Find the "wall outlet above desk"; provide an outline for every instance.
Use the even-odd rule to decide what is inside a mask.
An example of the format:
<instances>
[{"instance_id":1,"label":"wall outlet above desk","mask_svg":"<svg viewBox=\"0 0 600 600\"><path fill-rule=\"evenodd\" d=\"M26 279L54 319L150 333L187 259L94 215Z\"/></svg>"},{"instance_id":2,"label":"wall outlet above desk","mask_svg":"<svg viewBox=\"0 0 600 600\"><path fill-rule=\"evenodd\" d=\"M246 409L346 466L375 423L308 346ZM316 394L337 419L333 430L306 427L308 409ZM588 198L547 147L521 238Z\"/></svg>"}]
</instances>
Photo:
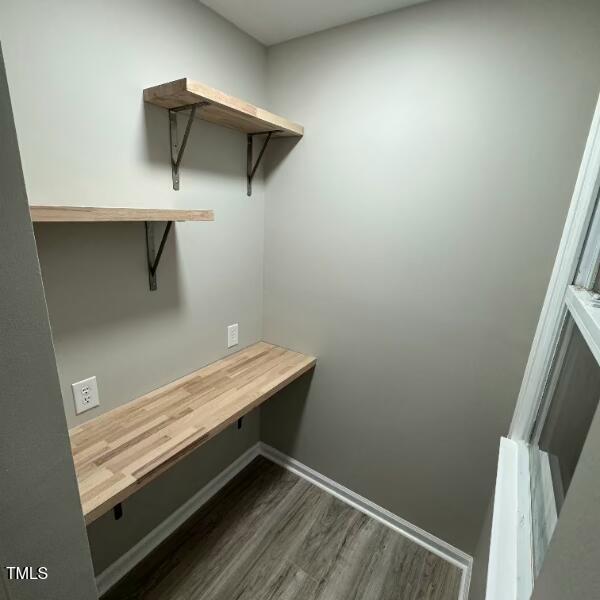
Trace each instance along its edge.
<instances>
[{"instance_id":1,"label":"wall outlet above desk","mask_svg":"<svg viewBox=\"0 0 600 600\"><path fill-rule=\"evenodd\" d=\"M238 330L238 324L237 323L228 326L227 331L227 347L230 348L237 345L239 343Z\"/></svg>"},{"instance_id":2,"label":"wall outlet above desk","mask_svg":"<svg viewBox=\"0 0 600 600\"><path fill-rule=\"evenodd\" d=\"M72 384L72 388L75 405L76 414L80 414L99 405L99 397L96 377L94 376Z\"/></svg>"}]
</instances>

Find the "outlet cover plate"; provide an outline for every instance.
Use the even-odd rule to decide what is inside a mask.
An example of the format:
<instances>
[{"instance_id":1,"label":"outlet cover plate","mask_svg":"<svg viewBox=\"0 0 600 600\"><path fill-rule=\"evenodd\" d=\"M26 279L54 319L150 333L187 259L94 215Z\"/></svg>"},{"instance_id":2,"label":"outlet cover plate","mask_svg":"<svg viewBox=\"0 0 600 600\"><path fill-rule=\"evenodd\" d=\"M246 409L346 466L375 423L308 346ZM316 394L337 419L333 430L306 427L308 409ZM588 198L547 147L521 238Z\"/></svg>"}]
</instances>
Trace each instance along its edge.
<instances>
[{"instance_id":1,"label":"outlet cover plate","mask_svg":"<svg viewBox=\"0 0 600 600\"><path fill-rule=\"evenodd\" d=\"M237 323L229 325L227 329L227 347L230 348L238 344L239 340L238 333L239 327Z\"/></svg>"},{"instance_id":2,"label":"outlet cover plate","mask_svg":"<svg viewBox=\"0 0 600 600\"><path fill-rule=\"evenodd\" d=\"M99 397L96 377L94 376L72 384L72 390L75 403L75 410L76 414L80 414L99 405Z\"/></svg>"}]
</instances>

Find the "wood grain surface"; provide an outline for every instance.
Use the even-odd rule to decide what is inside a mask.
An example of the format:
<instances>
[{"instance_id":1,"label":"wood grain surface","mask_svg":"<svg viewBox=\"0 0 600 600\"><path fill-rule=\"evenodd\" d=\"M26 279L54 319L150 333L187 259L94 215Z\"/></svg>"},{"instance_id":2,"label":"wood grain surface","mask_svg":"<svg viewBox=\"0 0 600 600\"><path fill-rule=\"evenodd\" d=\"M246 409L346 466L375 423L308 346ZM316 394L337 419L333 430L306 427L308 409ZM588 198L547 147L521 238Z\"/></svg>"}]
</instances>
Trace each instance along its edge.
<instances>
[{"instance_id":1,"label":"wood grain surface","mask_svg":"<svg viewBox=\"0 0 600 600\"><path fill-rule=\"evenodd\" d=\"M212 210L147 209L135 208L103 207L79 206L57 206L31 205L30 210L31 217L33 222L84 222L143 221L214 221L214 214Z\"/></svg>"},{"instance_id":2,"label":"wood grain surface","mask_svg":"<svg viewBox=\"0 0 600 600\"><path fill-rule=\"evenodd\" d=\"M256 460L110 591L102 600L427 600L458 600L462 571L402 535L338 500L324 491L261 457Z\"/></svg>"},{"instance_id":3,"label":"wood grain surface","mask_svg":"<svg viewBox=\"0 0 600 600\"><path fill-rule=\"evenodd\" d=\"M198 82L185 78L145 89L143 101L169 109L182 107L201 102L208 102L208 105L200 107L197 112L198 118L220 125L239 130L246 133L256 133L273 131L275 137L301 137L305 129L300 125L245 101Z\"/></svg>"},{"instance_id":4,"label":"wood grain surface","mask_svg":"<svg viewBox=\"0 0 600 600\"><path fill-rule=\"evenodd\" d=\"M84 516L88 524L139 489L202 444L255 408L292 381L314 367L317 359L266 343L260 342L70 430L70 438Z\"/></svg>"}]
</instances>

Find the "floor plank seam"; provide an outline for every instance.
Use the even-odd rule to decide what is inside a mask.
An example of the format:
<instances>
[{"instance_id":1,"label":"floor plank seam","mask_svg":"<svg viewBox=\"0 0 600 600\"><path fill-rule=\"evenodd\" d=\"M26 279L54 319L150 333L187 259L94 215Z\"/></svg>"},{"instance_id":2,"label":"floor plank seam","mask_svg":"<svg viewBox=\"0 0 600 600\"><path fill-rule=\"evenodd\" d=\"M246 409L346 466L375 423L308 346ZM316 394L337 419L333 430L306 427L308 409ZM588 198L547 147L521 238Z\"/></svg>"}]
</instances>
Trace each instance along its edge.
<instances>
[{"instance_id":1,"label":"floor plank seam","mask_svg":"<svg viewBox=\"0 0 600 600\"><path fill-rule=\"evenodd\" d=\"M472 557L442 540L383 508L287 455L263 442L259 442L259 454L305 479L346 503L396 531L430 551L458 567L462 570L461 586L459 600L468 600L472 568Z\"/></svg>"},{"instance_id":2,"label":"floor plank seam","mask_svg":"<svg viewBox=\"0 0 600 600\"><path fill-rule=\"evenodd\" d=\"M147 536L97 577L97 585L101 595L125 577L153 551L199 510L206 505L242 471L260 456L278 465L290 473L315 486L329 495L400 535L408 541L415 542L424 551L428 551L442 558L450 564L461 569L459 600L467 600L470 580L472 559L467 555L396 516L299 462L269 446L260 442L250 448ZM320 590L327 586L326 580L311 573L285 553L283 560L291 565L297 574ZM425 564L421 564L421 577L428 568ZM347 543L343 546L353 546Z\"/></svg>"}]
</instances>

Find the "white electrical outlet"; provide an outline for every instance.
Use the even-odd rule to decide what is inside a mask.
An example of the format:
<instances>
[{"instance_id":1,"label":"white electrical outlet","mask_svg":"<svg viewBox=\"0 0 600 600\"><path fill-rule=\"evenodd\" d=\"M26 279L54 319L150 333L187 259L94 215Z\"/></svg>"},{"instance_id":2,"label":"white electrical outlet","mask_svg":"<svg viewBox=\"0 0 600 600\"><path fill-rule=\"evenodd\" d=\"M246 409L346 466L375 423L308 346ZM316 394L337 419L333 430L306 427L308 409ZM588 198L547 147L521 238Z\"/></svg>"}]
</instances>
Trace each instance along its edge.
<instances>
[{"instance_id":1,"label":"white electrical outlet","mask_svg":"<svg viewBox=\"0 0 600 600\"><path fill-rule=\"evenodd\" d=\"M227 340L228 348L231 348L239 343L238 334L238 323L228 326L227 331Z\"/></svg>"},{"instance_id":2,"label":"white electrical outlet","mask_svg":"<svg viewBox=\"0 0 600 600\"><path fill-rule=\"evenodd\" d=\"M72 388L75 405L76 414L80 414L90 409L99 405L99 397L96 378L95 376L72 384Z\"/></svg>"}]
</instances>

